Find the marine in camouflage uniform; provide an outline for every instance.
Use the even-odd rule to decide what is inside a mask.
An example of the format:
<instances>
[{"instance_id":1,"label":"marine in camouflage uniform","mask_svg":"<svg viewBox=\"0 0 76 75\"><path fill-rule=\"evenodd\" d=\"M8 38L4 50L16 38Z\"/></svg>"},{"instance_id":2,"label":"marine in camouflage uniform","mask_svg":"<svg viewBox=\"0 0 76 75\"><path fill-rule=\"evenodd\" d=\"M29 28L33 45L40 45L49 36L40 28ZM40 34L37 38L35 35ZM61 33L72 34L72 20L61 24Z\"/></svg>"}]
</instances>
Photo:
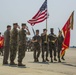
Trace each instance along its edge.
<instances>
[{"instance_id":1,"label":"marine in camouflage uniform","mask_svg":"<svg viewBox=\"0 0 76 75\"><path fill-rule=\"evenodd\" d=\"M8 64L8 60L10 48L10 34L11 26L9 25L8 24L7 29L4 33L4 54L3 61L3 65Z\"/></svg>"},{"instance_id":2,"label":"marine in camouflage uniform","mask_svg":"<svg viewBox=\"0 0 76 75\"><path fill-rule=\"evenodd\" d=\"M62 43L64 39L61 31L59 31L58 40L57 38L58 48L58 62L61 62L60 57L60 52L62 49Z\"/></svg>"},{"instance_id":3,"label":"marine in camouflage uniform","mask_svg":"<svg viewBox=\"0 0 76 75\"><path fill-rule=\"evenodd\" d=\"M54 33L54 29L52 27L50 30L50 34L48 36L49 44L49 48L50 54L51 62L53 62L53 54L52 56L54 50L54 60L57 61L56 56L56 40L57 38L55 34Z\"/></svg>"},{"instance_id":4,"label":"marine in camouflage uniform","mask_svg":"<svg viewBox=\"0 0 76 75\"><path fill-rule=\"evenodd\" d=\"M39 35L39 30L36 30L36 35L34 36L32 41L34 45L34 55L33 53L34 58L34 62L39 62L39 59L38 59L40 55L40 49L41 37Z\"/></svg>"},{"instance_id":5,"label":"marine in camouflage uniform","mask_svg":"<svg viewBox=\"0 0 76 75\"><path fill-rule=\"evenodd\" d=\"M22 27L19 32L19 42L18 55L18 66L24 66L26 65L22 64L22 61L25 56L25 52L27 48L26 47L26 36L27 34L30 35L30 33L28 29L26 28L26 24L22 23ZM27 33L25 29L27 29L28 32Z\"/></svg>"},{"instance_id":6,"label":"marine in camouflage uniform","mask_svg":"<svg viewBox=\"0 0 76 75\"><path fill-rule=\"evenodd\" d=\"M14 62L14 61L16 57L17 50L18 42L18 29L17 31L18 24L16 23L13 24L13 29L11 30L10 37L10 65L16 65Z\"/></svg>"},{"instance_id":7,"label":"marine in camouflage uniform","mask_svg":"<svg viewBox=\"0 0 76 75\"><path fill-rule=\"evenodd\" d=\"M41 35L42 47L42 56L43 62L49 61L48 58L48 38L46 38L47 36L47 30L45 29L43 29L43 33ZM46 59L44 58L44 54L46 51Z\"/></svg>"}]
</instances>

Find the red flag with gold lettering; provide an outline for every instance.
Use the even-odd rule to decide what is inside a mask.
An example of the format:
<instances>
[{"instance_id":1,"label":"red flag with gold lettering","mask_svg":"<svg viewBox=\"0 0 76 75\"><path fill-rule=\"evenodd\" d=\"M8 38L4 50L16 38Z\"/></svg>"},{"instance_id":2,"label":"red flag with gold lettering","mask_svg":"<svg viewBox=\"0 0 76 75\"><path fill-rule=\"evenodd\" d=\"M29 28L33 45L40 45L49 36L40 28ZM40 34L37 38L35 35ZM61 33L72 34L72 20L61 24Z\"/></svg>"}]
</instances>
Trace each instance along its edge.
<instances>
[{"instance_id":1,"label":"red flag with gold lettering","mask_svg":"<svg viewBox=\"0 0 76 75\"><path fill-rule=\"evenodd\" d=\"M61 56L62 56L67 48L69 48L70 42L70 29L74 30L73 29L73 21L74 15L74 11L73 11L69 18L62 29L64 36L64 40L62 45Z\"/></svg>"}]
</instances>

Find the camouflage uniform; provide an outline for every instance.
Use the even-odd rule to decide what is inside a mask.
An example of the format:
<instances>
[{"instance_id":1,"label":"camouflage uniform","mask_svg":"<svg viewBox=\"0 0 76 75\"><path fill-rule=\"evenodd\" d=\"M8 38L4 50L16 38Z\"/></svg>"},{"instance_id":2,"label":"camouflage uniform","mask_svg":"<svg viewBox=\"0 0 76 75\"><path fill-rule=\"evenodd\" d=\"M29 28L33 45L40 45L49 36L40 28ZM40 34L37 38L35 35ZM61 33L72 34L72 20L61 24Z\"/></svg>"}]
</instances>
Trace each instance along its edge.
<instances>
[{"instance_id":1,"label":"camouflage uniform","mask_svg":"<svg viewBox=\"0 0 76 75\"><path fill-rule=\"evenodd\" d=\"M34 61L38 61L37 62L39 61L38 58L40 54L40 43L41 37L39 35L35 35L33 38L33 40L37 40L37 42L34 42Z\"/></svg>"},{"instance_id":2,"label":"camouflage uniform","mask_svg":"<svg viewBox=\"0 0 76 75\"><path fill-rule=\"evenodd\" d=\"M22 61L25 55L26 47L26 30L25 30L22 28L19 32L19 43L18 56L18 63L22 63Z\"/></svg>"},{"instance_id":3,"label":"camouflage uniform","mask_svg":"<svg viewBox=\"0 0 76 75\"><path fill-rule=\"evenodd\" d=\"M44 36L43 33L41 34L42 46L42 56L43 62L45 62L44 55L45 51L46 53L46 60L49 61L48 58L48 42L47 44L48 39L46 42L46 33Z\"/></svg>"},{"instance_id":4,"label":"camouflage uniform","mask_svg":"<svg viewBox=\"0 0 76 75\"><path fill-rule=\"evenodd\" d=\"M58 44L58 56L59 62L61 62L60 59L60 52L62 48L62 43L64 39L62 35L60 36L59 36L57 40Z\"/></svg>"},{"instance_id":5,"label":"camouflage uniform","mask_svg":"<svg viewBox=\"0 0 76 75\"><path fill-rule=\"evenodd\" d=\"M51 32L48 36L49 42L49 48L51 60L51 62L53 62L53 58L52 60L53 56L52 54L54 50L54 60L57 61L56 58L56 35L55 34L51 34Z\"/></svg>"},{"instance_id":6,"label":"camouflage uniform","mask_svg":"<svg viewBox=\"0 0 76 75\"><path fill-rule=\"evenodd\" d=\"M17 50L18 40L18 30L15 28L14 27L11 31L10 36L10 63L14 63L14 61L16 57Z\"/></svg>"},{"instance_id":7,"label":"camouflage uniform","mask_svg":"<svg viewBox=\"0 0 76 75\"><path fill-rule=\"evenodd\" d=\"M3 64L8 64L8 60L10 47L10 31L8 30L7 29L4 33L4 53Z\"/></svg>"}]
</instances>

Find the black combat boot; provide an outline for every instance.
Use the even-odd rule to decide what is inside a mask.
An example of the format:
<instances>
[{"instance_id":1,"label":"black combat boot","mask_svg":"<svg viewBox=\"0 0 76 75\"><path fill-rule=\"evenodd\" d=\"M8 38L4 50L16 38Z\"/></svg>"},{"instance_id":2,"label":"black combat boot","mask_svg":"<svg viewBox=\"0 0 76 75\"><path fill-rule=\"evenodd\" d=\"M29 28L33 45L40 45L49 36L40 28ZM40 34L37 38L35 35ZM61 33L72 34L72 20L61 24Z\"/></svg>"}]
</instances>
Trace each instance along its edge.
<instances>
[{"instance_id":1,"label":"black combat boot","mask_svg":"<svg viewBox=\"0 0 76 75\"><path fill-rule=\"evenodd\" d=\"M12 62L10 62L10 65L18 65L16 63Z\"/></svg>"},{"instance_id":2,"label":"black combat boot","mask_svg":"<svg viewBox=\"0 0 76 75\"><path fill-rule=\"evenodd\" d=\"M20 62L19 61L18 66L26 66Z\"/></svg>"},{"instance_id":3,"label":"black combat boot","mask_svg":"<svg viewBox=\"0 0 76 75\"><path fill-rule=\"evenodd\" d=\"M57 61L56 57L54 57L54 60Z\"/></svg>"},{"instance_id":4,"label":"black combat boot","mask_svg":"<svg viewBox=\"0 0 76 75\"><path fill-rule=\"evenodd\" d=\"M58 62L61 62L60 58L59 57Z\"/></svg>"},{"instance_id":5,"label":"black combat boot","mask_svg":"<svg viewBox=\"0 0 76 75\"><path fill-rule=\"evenodd\" d=\"M63 56L62 57L62 58L60 59L65 60Z\"/></svg>"},{"instance_id":6,"label":"black combat boot","mask_svg":"<svg viewBox=\"0 0 76 75\"><path fill-rule=\"evenodd\" d=\"M36 61L39 62L39 59L37 57Z\"/></svg>"},{"instance_id":7,"label":"black combat boot","mask_svg":"<svg viewBox=\"0 0 76 75\"><path fill-rule=\"evenodd\" d=\"M46 57L46 61L49 61L48 57L47 59Z\"/></svg>"}]
</instances>

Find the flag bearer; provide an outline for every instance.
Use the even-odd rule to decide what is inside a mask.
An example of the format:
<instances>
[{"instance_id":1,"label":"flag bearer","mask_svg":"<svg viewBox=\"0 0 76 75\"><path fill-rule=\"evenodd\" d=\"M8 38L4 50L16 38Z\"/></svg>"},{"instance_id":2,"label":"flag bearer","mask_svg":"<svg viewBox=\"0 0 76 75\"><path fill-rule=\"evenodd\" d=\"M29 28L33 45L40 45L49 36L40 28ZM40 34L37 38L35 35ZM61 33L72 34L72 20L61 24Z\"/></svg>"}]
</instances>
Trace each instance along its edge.
<instances>
[{"instance_id":1,"label":"flag bearer","mask_svg":"<svg viewBox=\"0 0 76 75\"><path fill-rule=\"evenodd\" d=\"M48 58L48 41L47 34L47 30L45 29L43 29L43 33L41 34L42 46L42 56L43 62L49 61ZM45 59L44 54L46 51L46 57Z\"/></svg>"}]
</instances>

